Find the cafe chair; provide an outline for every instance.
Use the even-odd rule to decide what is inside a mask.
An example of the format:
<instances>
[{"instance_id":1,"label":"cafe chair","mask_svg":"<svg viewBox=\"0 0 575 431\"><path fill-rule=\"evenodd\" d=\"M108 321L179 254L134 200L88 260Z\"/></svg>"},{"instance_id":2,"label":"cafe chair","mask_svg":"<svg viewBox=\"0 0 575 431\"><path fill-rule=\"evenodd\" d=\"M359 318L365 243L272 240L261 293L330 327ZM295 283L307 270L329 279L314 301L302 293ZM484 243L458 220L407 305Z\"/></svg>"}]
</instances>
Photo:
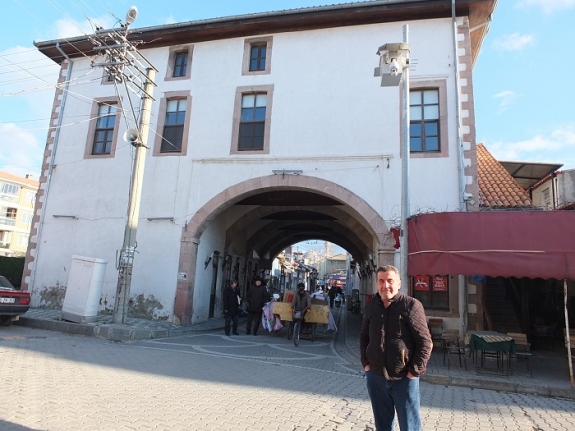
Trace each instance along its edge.
<instances>
[{"instance_id":1,"label":"cafe chair","mask_svg":"<svg viewBox=\"0 0 575 431\"><path fill-rule=\"evenodd\" d=\"M466 359L465 357L467 348L464 341L460 339L460 335L459 330L442 330L442 343L444 351L443 359L444 365L447 358L447 366L449 371L451 363L451 355L457 355L459 360L459 365L461 368L462 362L462 356L463 358L463 364L466 371L467 369Z\"/></svg>"},{"instance_id":2,"label":"cafe chair","mask_svg":"<svg viewBox=\"0 0 575 431\"><path fill-rule=\"evenodd\" d=\"M515 343L515 353L510 353L512 359L521 360L525 360L527 365L527 370L532 378L531 358L532 354L530 351L530 344L527 340L526 334L520 333L507 333L507 335L514 339Z\"/></svg>"},{"instance_id":3,"label":"cafe chair","mask_svg":"<svg viewBox=\"0 0 575 431\"><path fill-rule=\"evenodd\" d=\"M429 318L428 322L428 326L431 336L434 347L443 345L442 337L443 325L443 319L439 318Z\"/></svg>"}]
</instances>

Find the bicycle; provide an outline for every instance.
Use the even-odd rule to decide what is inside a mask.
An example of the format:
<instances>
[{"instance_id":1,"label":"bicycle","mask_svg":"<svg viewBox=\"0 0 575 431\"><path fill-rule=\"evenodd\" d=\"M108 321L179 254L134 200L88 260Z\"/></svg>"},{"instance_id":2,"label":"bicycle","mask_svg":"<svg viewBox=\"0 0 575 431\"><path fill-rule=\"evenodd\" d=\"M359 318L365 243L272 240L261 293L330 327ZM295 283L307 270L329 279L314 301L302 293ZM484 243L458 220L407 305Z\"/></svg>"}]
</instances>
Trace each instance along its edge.
<instances>
[{"instance_id":1,"label":"bicycle","mask_svg":"<svg viewBox=\"0 0 575 431\"><path fill-rule=\"evenodd\" d=\"M302 334L308 335L311 341L314 341L315 324L305 322L305 312L301 311L294 311L292 318L293 319L292 324L288 330L288 340L293 336L294 345L298 346Z\"/></svg>"}]
</instances>

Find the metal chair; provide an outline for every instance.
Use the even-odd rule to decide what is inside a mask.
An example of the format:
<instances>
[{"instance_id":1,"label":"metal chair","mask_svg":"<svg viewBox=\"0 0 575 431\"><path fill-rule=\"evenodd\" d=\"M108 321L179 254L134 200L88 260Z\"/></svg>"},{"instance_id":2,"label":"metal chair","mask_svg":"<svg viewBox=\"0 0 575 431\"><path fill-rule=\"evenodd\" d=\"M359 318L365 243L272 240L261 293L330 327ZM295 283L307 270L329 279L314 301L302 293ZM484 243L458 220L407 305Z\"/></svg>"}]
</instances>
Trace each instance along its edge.
<instances>
[{"instance_id":1,"label":"metal chair","mask_svg":"<svg viewBox=\"0 0 575 431\"><path fill-rule=\"evenodd\" d=\"M437 318L429 318L428 322L428 326L432 339L433 345L435 346L437 345L442 346L443 319Z\"/></svg>"},{"instance_id":2,"label":"metal chair","mask_svg":"<svg viewBox=\"0 0 575 431\"><path fill-rule=\"evenodd\" d=\"M532 376L531 359L532 354L530 351L530 344L527 340L526 334L520 333L507 333L507 335L513 338L515 342L516 350L514 354L510 353L512 358L519 360L526 360L528 373Z\"/></svg>"},{"instance_id":3,"label":"metal chair","mask_svg":"<svg viewBox=\"0 0 575 431\"><path fill-rule=\"evenodd\" d=\"M447 358L447 363L448 369L450 369L451 355L456 354L459 360L459 365L461 368L462 362L462 356L463 358L463 363L465 370L467 370L466 357L465 357L467 348L464 341L460 339L460 335L459 330L442 330L442 343L444 351L444 355L443 359L445 364Z\"/></svg>"}]
</instances>

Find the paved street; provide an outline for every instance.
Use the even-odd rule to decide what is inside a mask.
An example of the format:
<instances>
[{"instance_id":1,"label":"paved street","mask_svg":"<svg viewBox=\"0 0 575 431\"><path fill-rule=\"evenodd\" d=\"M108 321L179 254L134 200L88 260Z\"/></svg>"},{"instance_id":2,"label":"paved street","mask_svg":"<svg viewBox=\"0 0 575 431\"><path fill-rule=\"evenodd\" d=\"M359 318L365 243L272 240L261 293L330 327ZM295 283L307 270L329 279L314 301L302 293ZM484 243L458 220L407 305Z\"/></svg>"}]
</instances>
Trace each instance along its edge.
<instances>
[{"instance_id":1,"label":"paved street","mask_svg":"<svg viewBox=\"0 0 575 431\"><path fill-rule=\"evenodd\" d=\"M3 392L0 414L0 429L4 431L53 430L366 430L374 426L362 376L356 364L350 364L336 354L331 335L319 333L314 342L302 339L297 349L284 333L226 337L217 333L211 333L129 343L117 343L101 339L16 326L0 329L0 376ZM425 430L572 430L575 425L575 402L529 395L502 393L485 390L422 384L422 413Z\"/></svg>"}]
</instances>

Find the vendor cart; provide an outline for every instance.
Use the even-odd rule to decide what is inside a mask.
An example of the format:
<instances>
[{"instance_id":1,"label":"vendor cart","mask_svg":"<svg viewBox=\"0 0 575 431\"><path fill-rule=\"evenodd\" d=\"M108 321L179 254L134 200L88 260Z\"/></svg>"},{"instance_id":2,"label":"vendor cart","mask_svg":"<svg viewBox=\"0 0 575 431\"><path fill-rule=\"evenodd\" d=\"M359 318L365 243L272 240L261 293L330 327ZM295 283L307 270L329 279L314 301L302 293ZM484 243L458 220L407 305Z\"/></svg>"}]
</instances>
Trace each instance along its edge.
<instances>
[{"instance_id":1,"label":"vendor cart","mask_svg":"<svg viewBox=\"0 0 575 431\"><path fill-rule=\"evenodd\" d=\"M294 345L298 345L300 336L305 337L313 341L315 336L315 328L317 323L328 324L330 311L329 306L312 304L310 312L305 314L305 321L303 325L301 325L301 321L295 323L291 308L291 303L283 302L275 302L274 304L273 313L279 316L282 322L288 322L288 339L292 339L292 331L299 336L294 336ZM299 322L301 328L296 328Z\"/></svg>"}]
</instances>

